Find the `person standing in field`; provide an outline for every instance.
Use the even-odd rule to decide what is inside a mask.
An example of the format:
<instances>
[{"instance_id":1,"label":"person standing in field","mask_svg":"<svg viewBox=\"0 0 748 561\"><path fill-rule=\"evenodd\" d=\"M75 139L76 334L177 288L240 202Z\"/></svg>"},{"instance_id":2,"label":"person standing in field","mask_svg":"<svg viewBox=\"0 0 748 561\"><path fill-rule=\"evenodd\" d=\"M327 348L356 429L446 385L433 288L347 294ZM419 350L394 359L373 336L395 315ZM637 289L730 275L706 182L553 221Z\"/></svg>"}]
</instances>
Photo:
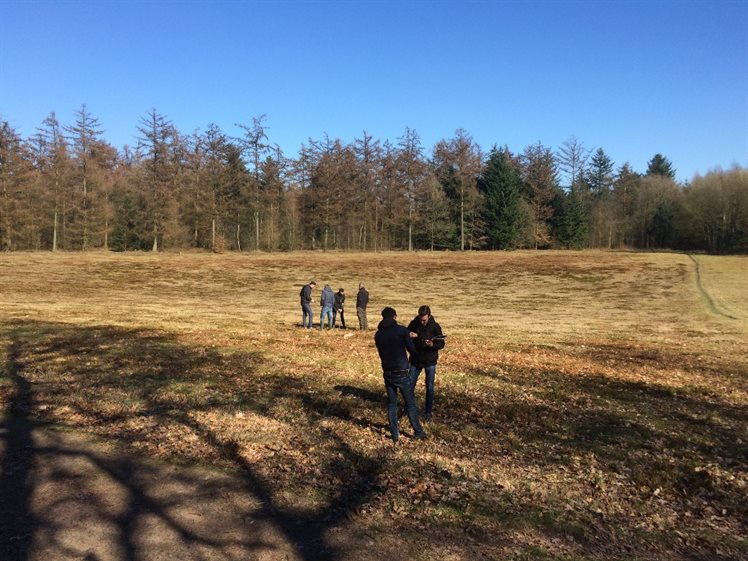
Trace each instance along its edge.
<instances>
[{"instance_id":1,"label":"person standing in field","mask_svg":"<svg viewBox=\"0 0 748 561\"><path fill-rule=\"evenodd\" d=\"M410 337L414 340L416 352L410 354L410 375L412 380L414 394L420 371L425 370L425 379L426 393L424 413L424 420L430 422L432 418L434 399L435 375L439 352L445 345L445 339L440 325L435 321L429 306L423 305L418 310L418 315L412 320L408 326Z\"/></svg>"},{"instance_id":2,"label":"person standing in field","mask_svg":"<svg viewBox=\"0 0 748 561\"><path fill-rule=\"evenodd\" d=\"M334 294L329 284L326 284L323 289L320 300L321 311L320 320L320 330L323 330L324 326L324 318L327 317L328 326L331 330L333 326L333 316L332 314L335 301Z\"/></svg>"},{"instance_id":3,"label":"person standing in field","mask_svg":"<svg viewBox=\"0 0 748 561\"><path fill-rule=\"evenodd\" d=\"M344 313L345 294L343 288L339 288L338 292L334 296L333 319L333 327L335 327L337 316L339 313L342 330L346 328L345 324Z\"/></svg>"},{"instance_id":4,"label":"person standing in field","mask_svg":"<svg viewBox=\"0 0 748 561\"><path fill-rule=\"evenodd\" d=\"M367 309L369 298L369 294L365 287L363 282L359 282L359 290L357 296L356 307L360 330L368 330Z\"/></svg>"},{"instance_id":5,"label":"person standing in field","mask_svg":"<svg viewBox=\"0 0 748 561\"><path fill-rule=\"evenodd\" d=\"M307 329L311 329L313 324L311 303L312 301L312 291L316 286L316 282L312 280L308 284L303 286L300 293L300 300L302 311L302 327L306 327ZM308 326L307 323L307 318L308 320Z\"/></svg>"},{"instance_id":6,"label":"person standing in field","mask_svg":"<svg viewBox=\"0 0 748 561\"><path fill-rule=\"evenodd\" d=\"M388 398L388 419L391 438L396 443L399 438L399 433L397 409L397 393L399 389L404 399L409 420L414 432L414 437L418 439L426 438L418 417L418 412L413 391L414 385L411 377L408 358L406 351L412 355L415 351L415 346L408 330L397 323L397 313L392 307L385 307L381 313L383 318L379 325L374 338L381 362L385 386Z\"/></svg>"}]
</instances>

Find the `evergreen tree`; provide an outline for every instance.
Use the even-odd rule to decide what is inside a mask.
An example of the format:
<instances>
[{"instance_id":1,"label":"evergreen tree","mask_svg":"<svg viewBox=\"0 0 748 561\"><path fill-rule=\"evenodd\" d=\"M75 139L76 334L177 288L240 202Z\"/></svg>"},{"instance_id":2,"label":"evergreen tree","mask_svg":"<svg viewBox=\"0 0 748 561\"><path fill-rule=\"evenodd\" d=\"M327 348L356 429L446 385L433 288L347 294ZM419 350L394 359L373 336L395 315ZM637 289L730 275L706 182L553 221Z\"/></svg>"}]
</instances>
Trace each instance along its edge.
<instances>
[{"instance_id":1,"label":"evergreen tree","mask_svg":"<svg viewBox=\"0 0 748 561\"><path fill-rule=\"evenodd\" d=\"M491 152L483 172L478 181L478 186L484 197L483 215L486 226L486 232L488 239L488 244L491 249L516 249L519 240L521 219L520 214L520 203L522 184L521 176L512 161L511 155L507 148L500 150L494 148Z\"/></svg>"},{"instance_id":2,"label":"evergreen tree","mask_svg":"<svg viewBox=\"0 0 748 561\"><path fill-rule=\"evenodd\" d=\"M604 151L602 148L598 148L590 160L590 166L586 178L590 191L597 196L601 196L607 193L612 189L614 178L613 172L614 166L613 162Z\"/></svg>"},{"instance_id":3,"label":"evergreen tree","mask_svg":"<svg viewBox=\"0 0 748 561\"><path fill-rule=\"evenodd\" d=\"M648 162L648 166L646 174L648 176L663 176L675 180L675 169L673 169L672 164L667 158L658 153Z\"/></svg>"},{"instance_id":4,"label":"evergreen tree","mask_svg":"<svg viewBox=\"0 0 748 561\"><path fill-rule=\"evenodd\" d=\"M561 194L561 209L556 224L556 232L557 240L566 248L580 249L584 247L586 243L588 234L588 217L584 199L578 188L574 188L567 194Z\"/></svg>"}]
</instances>

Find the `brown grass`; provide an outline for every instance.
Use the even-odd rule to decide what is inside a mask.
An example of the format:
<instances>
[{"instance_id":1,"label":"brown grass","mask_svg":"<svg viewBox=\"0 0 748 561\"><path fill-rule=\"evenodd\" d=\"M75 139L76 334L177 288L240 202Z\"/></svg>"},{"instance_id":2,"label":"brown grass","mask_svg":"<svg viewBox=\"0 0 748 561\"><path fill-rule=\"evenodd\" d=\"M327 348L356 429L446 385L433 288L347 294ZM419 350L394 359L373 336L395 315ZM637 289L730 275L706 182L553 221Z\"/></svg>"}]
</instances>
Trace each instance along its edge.
<instances>
[{"instance_id":1,"label":"brown grass","mask_svg":"<svg viewBox=\"0 0 748 561\"><path fill-rule=\"evenodd\" d=\"M304 508L330 520L329 529L340 526L375 537L399 532L414 543L403 558L582 559L733 559L748 555L745 496L748 489L747 422L748 259L698 256L700 289L694 261L685 255L593 252L517 252L513 253L261 254L12 254L0 256L0 349L9 374L0 383L6 414L19 390L17 370L31 386L30 419L125 442L137 450L172 461L193 462L249 473L265 482L276 509ZM449 338L438 370L436 418L425 444L405 438L396 450L387 441L381 376L371 332L308 332L299 328L298 290L313 277L321 286L346 287L349 327L356 324L354 302L359 279L371 291L370 325L384 305L397 307L402 322L410 319L419 305L428 302Z\"/></svg>"}]
</instances>

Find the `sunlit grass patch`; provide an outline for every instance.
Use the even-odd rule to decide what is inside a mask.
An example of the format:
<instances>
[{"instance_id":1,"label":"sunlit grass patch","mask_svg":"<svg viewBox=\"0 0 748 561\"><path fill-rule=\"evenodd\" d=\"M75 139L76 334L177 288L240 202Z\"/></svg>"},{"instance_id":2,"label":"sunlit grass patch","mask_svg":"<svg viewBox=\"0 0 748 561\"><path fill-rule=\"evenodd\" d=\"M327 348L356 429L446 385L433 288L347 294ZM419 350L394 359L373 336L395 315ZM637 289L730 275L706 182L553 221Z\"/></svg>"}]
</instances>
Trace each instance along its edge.
<instances>
[{"instance_id":1,"label":"sunlit grass patch","mask_svg":"<svg viewBox=\"0 0 748 561\"><path fill-rule=\"evenodd\" d=\"M126 444L126 449L169 461L198 463L254 477L273 491L274 505L311 510L382 540L393 532L413 537L412 558L579 559L723 559L746 557L746 532L748 361L745 353L746 325L709 310L697 288L693 262L685 255L598 252L424 253L415 254L149 255L3 255L0 261L0 358L5 366L0 388L4 416L23 406L32 421L83 431ZM403 437L395 448L388 439L383 382L373 336L383 305L396 305L401 323L411 320L420 304L429 304L448 337L438 368L436 406L425 443L411 439L407 419L401 419ZM355 295L359 279L370 289L369 333L354 329L319 332L299 329L298 291L310 279L347 289L347 325L356 328ZM703 261L704 286L737 317L746 304L744 259ZM22 379L28 383L28 402L16 399ZM415 256L418 264L418 283L410 273ZM418 384L418 402L423 405L423 382Z\"/></svg>"}]
</instances>

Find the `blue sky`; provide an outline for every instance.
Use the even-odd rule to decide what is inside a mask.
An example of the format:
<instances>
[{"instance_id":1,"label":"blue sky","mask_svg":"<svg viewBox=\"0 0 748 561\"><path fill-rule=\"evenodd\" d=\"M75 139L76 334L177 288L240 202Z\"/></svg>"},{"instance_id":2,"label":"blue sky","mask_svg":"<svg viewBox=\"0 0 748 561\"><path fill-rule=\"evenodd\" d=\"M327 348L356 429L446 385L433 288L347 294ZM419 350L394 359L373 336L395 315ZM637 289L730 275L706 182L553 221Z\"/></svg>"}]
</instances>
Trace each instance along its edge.
<instances>
[{"instance_id":1,"label":"blue sky","mask_svg":"<svg viewBox=\"0 0 748 561\"><path fill-rule=\"evenodd\" d=\"M366 131L378 139L396 142L406 127L417 130L428 155L436 141L451 137L458 128L466 129L485 151L495 144L508 146L515 153L538 141L555 150L573 135L589 149L602 147L618 166L626 161L641 172L656 152L670 158L681 181L733 163L748 168L748 1L541 1L281 2L10 1L0 0L0 117L29 137L52 110L63 124L72 123L75 111L84 103L105 129L104 138L119 148L136 143L138 121L154 107L186 134L215 122L226 134L240 135L237 126L265 113L269 139L293 157L303 142L326 135L349 142Z\"/></svg>"}]
</instances>

